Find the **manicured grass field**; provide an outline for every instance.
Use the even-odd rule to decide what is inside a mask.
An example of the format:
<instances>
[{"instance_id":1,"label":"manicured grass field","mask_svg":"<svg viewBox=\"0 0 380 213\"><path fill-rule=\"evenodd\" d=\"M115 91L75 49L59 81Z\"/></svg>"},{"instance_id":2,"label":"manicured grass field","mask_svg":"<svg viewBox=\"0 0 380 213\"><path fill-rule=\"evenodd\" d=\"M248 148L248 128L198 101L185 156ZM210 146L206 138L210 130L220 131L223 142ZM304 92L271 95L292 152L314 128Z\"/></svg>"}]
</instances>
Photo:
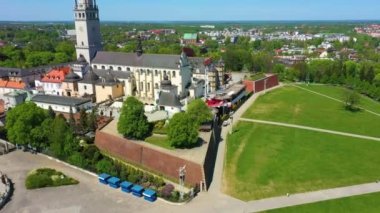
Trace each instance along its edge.
<instances>
[{"instance_id":1,"label":"manicured grass field","mask_svg":"<svg viewBox=\"0 0 380 213\"><path fill-rule=\"evenodd\" d=\"M35 189L49 187L55 187L69 185L74 185L79 183L78 181L72 178L65 175L61 172L57 171L53 169L43 168L44 169L39 169L31 171L28 175L25 181L25 185L27 189Z\"/></svg>"},{"instance_id":2,"label":"manicured grass field","mask_svg":"<svg viewBox=\"0 0 380 213\"><path fill-rule=\"evenodd\" d=\"M341 87L337 86L325 85L321 85L311 84L309 85L303 84L299 85L296 85L303 88L329 96L336 99L343 100L344 100L344 97L345 93L348 89ZM359 106L371 111L380 114L380 102L378 102L368 97L364 96L362 96L360 100Z\"/></svg>"},{"instance_id":3,"label":"manicured grass field","mask_svg":"<svg viewBox=\"0 0 380 213\"><path fill-rule=\"evenodd\" d=\"M316 94L311 93L302 89L290 86L285 87L274 91L260 97L256 102L243 116L243 118L250 118L271 121L301 125L332 130L376 137L380 137L380 117L365 111L355 112L345 111L344 104ZM375 109L380 108L380 104L367 100L365 105L371 105L371 109ZM333 96L334 92L330 92L329 95ZM334 96L340 96L339 94Z\"/></svg>"},{"instance_id":4,"label":"manicured grass field","mask_svg":"<svg viewBox=\"0 0 380 213\"><path fill-rule=\"evenodd\" d=\"M167 136L152 136L150 137L145 139L145 142L150 143L150 144L158 146L169 150L173 150L176 149L172 147L170 141L169 141Z\"/></svg>"},{"instance_id":5,"label":"manicured grass field","mask_svg":"<svg viewBox=\"0 0 380 213\"><path fill-rule=\"evenodd\" d=\"M379 142L310 131L291 128L281 127L244 122L240 122L235 128L236 132L228 137L224 179L225 192L237 198L244 200L252 200L276 196L282 196L288 193L297 193L358 184L370 182L380 179L380 146Z\"/></svg>"},{"instance_id":6,"label":"manicured grass field","mask_svg":"<svg viewBox=\"0 0 380 213\"><path fill-rule=\"evenodd\" d=\"M312 213L357 213L361 212L370 213L378 213L380 209L380 193L373 193L375 194L370 194L334 200L298 206L269 211L267 212L274 213L299 213L303 212Z\"/></svg>"}]
</instances>

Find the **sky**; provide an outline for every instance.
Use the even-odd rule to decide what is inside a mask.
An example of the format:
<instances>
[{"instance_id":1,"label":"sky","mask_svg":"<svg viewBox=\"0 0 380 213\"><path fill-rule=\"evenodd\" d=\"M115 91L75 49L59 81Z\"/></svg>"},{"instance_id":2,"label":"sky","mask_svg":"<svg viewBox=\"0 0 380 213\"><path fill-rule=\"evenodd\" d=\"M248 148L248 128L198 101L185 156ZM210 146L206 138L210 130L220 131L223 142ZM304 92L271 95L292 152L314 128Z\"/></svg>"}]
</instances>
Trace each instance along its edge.
<instances>
[{"instance_id":1,"label":"sky","mask_svg":"<svg viewBox=\"0 0 380 213\"><path fill-rule=\"evenodd\" d=\"M246 20L250 21L273 20L354 20L380 20L380 4L379 0L97 0L99 7L101 20L106 21L213 21L233 21ZM74 0L0 0L0 21L69 21L73 20L73 11Z\"/></svg>"}]
</instances>

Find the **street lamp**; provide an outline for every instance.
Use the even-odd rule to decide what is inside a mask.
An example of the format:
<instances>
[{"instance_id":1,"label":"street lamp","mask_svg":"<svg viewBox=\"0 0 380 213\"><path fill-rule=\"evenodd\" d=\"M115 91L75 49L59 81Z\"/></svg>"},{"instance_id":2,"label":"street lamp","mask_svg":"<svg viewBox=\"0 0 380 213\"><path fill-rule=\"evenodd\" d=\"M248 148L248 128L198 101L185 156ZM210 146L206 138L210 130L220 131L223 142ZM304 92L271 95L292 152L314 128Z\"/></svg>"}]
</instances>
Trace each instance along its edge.
<instances>
[{"instance_id":1,"label":"street lamp","mask_svg":"<svg viewBox=\"0 0 380 213\"><path fill-rule=\"evenodd\" d=\"M230 136L233 132L233 116L231 116L230 119L231 120L230 125L231 125L230 132Z\"/></svg>"},{"instance_id":2,"label":"street lamp","mask_svg":"<svg viewBox=\"0 0 380 213\"><path fill-rule=\"evenodd\" d=\"M179 168L179 183L182 188L180 192L180 195L182 201L183 199L184 194L183 191L184 185L186 173L186 165L183 165L185 166Z\"/></svg>"}]
</instances>

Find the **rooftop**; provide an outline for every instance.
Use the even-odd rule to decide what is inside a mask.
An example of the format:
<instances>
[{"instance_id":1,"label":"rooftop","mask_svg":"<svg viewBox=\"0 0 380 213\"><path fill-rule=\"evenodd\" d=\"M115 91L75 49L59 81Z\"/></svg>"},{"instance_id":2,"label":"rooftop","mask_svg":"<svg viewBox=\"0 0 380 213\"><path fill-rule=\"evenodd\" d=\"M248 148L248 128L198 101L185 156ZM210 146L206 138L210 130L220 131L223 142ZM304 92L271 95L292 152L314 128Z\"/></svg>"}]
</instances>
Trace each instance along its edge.
<instances>
[{"instance_id":1,"label":"rooftop","mask_svg":"<svg viewBox=\"0 0 380 213\"><path fill-rule=\"evenodd\" d=\"M196 40L198 37L199 36L195 33L185 33L183 39L188 40Z\"/></svg>"},{"instance_id":2,"label":"rooftop","mask_svg":"<svg viewBox=\"0 0 380 213\"><path fill-rule=\"evenodd\" d=\"M37 95L33 97L32 97L31 101L34 102L50 104L54 104L64 106L70 106L75 107L92 101L89 99L76 98L63 96L44 95Z\"/></svg>"},{"instance_id":3,"label":"rooftop","mask_svg":"<svg viewBox=\"0 0 380 213\"><path fill-rule=\"evenodd\" d=\"M54 83L61 83L65 80L65 76L69 74L71 69L69 66L67 66L65 67L57 68L53 69L44 76L41 80L41 82Z\"/></svg>"}]
</instances>

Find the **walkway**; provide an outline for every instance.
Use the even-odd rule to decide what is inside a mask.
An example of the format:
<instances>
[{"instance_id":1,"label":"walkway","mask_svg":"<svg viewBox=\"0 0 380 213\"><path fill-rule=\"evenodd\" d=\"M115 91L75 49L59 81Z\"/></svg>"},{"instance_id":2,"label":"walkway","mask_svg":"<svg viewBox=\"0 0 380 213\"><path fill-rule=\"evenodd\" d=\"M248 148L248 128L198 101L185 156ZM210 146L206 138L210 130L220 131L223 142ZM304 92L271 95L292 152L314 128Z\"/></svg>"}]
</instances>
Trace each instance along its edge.
<instances>
[{"instance_id":1,"label":"walkway","mask_svg":"<svg viewBox=\"0 0 380 213\"><path fill-rule=\"evenodd\" d=\"M354 134L336 131L324 129L310 127L306 126L291 124L277 122L267 121L252 119L241 118L238 120L242 121L256 123L271 125L286 127L293 128L301 129L319 132L332 134L344 136L357 138L371 140L380 141L380 138L373 137L361 135Z\"/></svg>"},{"instance_id":2,"label":"walkway","mask_svg":"<svg viewBox=\"0 0 380 213\"><path fill-rule=\"evenodd\" d=\"M226 139L228 134L233 126L233 125L238 124L237 123L241 117L257 99L259 97L267 92L268 92L279 88L283 86L281 85L270 89L265 92L264 91L253 95L234 113L233 118L234 116L233 123L234 124L230 124L228 127L224 127L222 130L221 137L221 141L219 144L217 156L214 171L213 180L208 191L208 193L212 194L219 193L223 193L222 185L223 179L223 170L225 161L226 147Z\"/></svg>"},{"instance_id":3,"label":"walkway","mask_svg":"<svg viewBox=\"0 0 380 213\"><path fill-rule=\"evenodd\" d=\"M294 195L279 197L272 198L255 201L248 202L245 212L257 212L262 211L299 205L324 201L329 200L354 196L358 195L362 195L371 193L380 192L380 183L368 183L370 184L365 184L346 187L324 190L312 192L296 194Z\"/></svg>"},{"instance_id":4,"label":"walkway","mask_svg":"<svg viewBox=\"0 0 380 213\"><path fill-rule=\"evenodd\" d=\"M317 95L322 96L335 101L337 102L344 103L344 101L334 98L324 94L313 91L299 86L297 86L294 84L289 84L292 86L309 92ZM362 107L359 107L360 109L372 114L380 117L380 114L377 113Z\"/></svg>"}]
</instances>

